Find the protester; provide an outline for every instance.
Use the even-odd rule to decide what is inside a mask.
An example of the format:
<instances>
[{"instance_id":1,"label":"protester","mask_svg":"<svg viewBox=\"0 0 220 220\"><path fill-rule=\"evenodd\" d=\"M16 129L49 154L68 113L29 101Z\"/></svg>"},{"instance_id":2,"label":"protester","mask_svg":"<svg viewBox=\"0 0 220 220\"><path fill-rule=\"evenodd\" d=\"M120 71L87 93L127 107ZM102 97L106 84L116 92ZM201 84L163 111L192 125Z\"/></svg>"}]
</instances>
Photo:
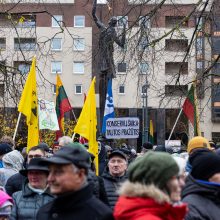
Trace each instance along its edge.
<instances>
[{"instance_id":1,"label":"protester","mask_svg":"<svg viewBox=\"0 0 220 220\"><path fill-rule=\"evenodd\" d=\"M3 168L3 164L2 159L4 155L12 151L12 150L11 146L5 143L0 143L0 168Z\"/></svg>"},{"instance_id":2,"label":"protester","mask_svg":"<svg viewBox=\"0 0 220 220\"><path fill-rule=\"evenodd\" d=\"M8 220L11 213L12 208L13 204L13 201L11 197L5 192L1 189L0 190L0 220Z\"/></svg>"},{"instance_id":3,"label":"protester","mask_svg":"<svg viewBox=\"0 0 220 220\"><path fill-rule=\"evenodd\" d=\"M174 154L172 155L177 164L179 168L178 176L176 177L178 177L179 185L181 189L182 190L185 185L186 173L185 169L186 165L186 160L180 157L180 155L176 154ZM180 200L179 193L176 198L175 196L175 192L173 195L171 193L171 200L174 202L180 202Z\"/></svg>"},{"instance_id":4,"label":"protester","mask_svg":"<svg viewBox=\"0 0 220 220\"><path fill-rule=\"evenodd\" d=\"M12 137L5 135L0 139L0 144L4 143L9 145L10 146L13 151L15 147L15 142Z\"/></svg>"},{"instance_id":5,"label":"protester","mask_svg":"<svg viewBox=\"0 0 220 220\"><path fill-rule=\"evenodd\" d=\"M172 193L179 194L180 198L180 188L179 183L177 177L179 171L178 166L172 156L167 153L159 152L152 152L145 153L143 157L138 158L129 166L128 173L128 179L122 186L120 190L120 196L118 201L115 207L114 214L115 220L159 220L183 220L186 213L187 207L185 204L177 205L178 204L173 205L171 199Z\"/></svg>"},{"instance_id":6,"label":"protester","mask_svg":"<svg viewBox=\"0 0 220 220\"><path fill-rule=\"evenodd\" d=\"M198 150L194 155L190 157L190 162L192 166L191 174L187 177L185 186L183 190L182 197L184 202L188 203L189 211L185 219L185 220L206 219L215 220L219 220L220 212L220 196L219 198L220 192L220 156L212 152L207 149Z\"/></svg>"},{"instance_id":7,"label":"protester","mask_svg":"<svg viewBox=\"0 0 220 220\"><path fill-rule=\"evenodd\" d=\"M104 183L105 190L107 197L109 206L113 209L118 198L118 194L117 190L119 189L120 184L126 180L127 178L126 172L127 168L127 159L126 155L122 152L118 150L115 150L109 155L109 159L108 166L106 170L102 176Z\"/></svg>"},{"instance_id":8,"label":"protester","mask_svg":"<svg viewBox=\"0 0 220 220\"><path fill-rule=\"evenodd\" d=\"M49 171L48 167L47 166L43 166L39 163L43 161L42 160L41 158L33 158L28 165L27 169L21 170L20 173L25 176L27 176L27 180L23 186L22 191L19 191L13 194L14 206L13 206L11 215L10 220L15 220L36 219L36 216L37 212L41 206L53 200L53 196L49 193L49 190L47 186L47 178Z\"/></svg>"},{"instance_id":9,"label":"protester","mask_svg":"<svg viewBox=\"0 0 220 220\"><path fill-rule=\"evenodd\" d=\"M15 174L8 179L5 186L6 191L11 197L14 192L16 192L22 190L22 185L24 182L26 178L22 175L20 173L16 173L18 174ZM46 154L43 148L37 146L32 148L31 148L28 153L26 160L25 159L23 167L25 168L32 158L38 158L45 157Z\"/></svg>"},{"instance_id":10,"label":"protester","mask_svg":"<svg viewBox=\"0 0 220 220\"><path fill-rule=\"evenodd\" d=\"M60 147L68 145L69 143L73 143L73 140L68 136L63 136L59 138L58 141Z\"/></svg>"},{"instance_id":11,"label":"protester","mask_svg":"<svg viewBox=\"0 0 220 220\"><path fill-rule=\"evenodd\" d=\"M193 138L189 141L189 142L187 146L187 151L189 155L190 158L190 154L191 155L198 150L206 148L204 149L211 149L210 145L207 139L201 136L197 136ZM191 168L192 168L188 158L188 160L186 166L186 172L189 173L191 172Z\"/></svg>"},{"instance_id":12,"label":"protester","mask_svg":"<svg viewBox=\"0 0 220 220\"><path fill-rule=\"evenodd\" d=\"M147 142L143 143L141 151L141 154L143 154L149 151L152 151L153 149L153 144L150 142Z\"/></svg>"},{"instance_id":13,"label":"protester","mask_svg":"<svg viewBox=\"0 0 220 220\"><path fill-rule=\"evenodd\" d=\"M49 165L50 172L48 178L48 182L52 193L57 196L55 200L42 207L39 211L37 217L38 220L46 219L69 220L75 219L84 220L90 220L113 219L111 211L107 206L100 201L94 196L90 187L88 183L87 178L88 170L90 166L90 156L88 152L80 146L76 147L64 146L51 157L46 159L44 159L44 163Z\"/></svg>"},{"instance_id":14,"label":"protester","mask_svg":"<svg viewBox=\"0 0 220 220\"><path fill-rule=\"evenodd\" d=\"M0 169L0 185L4 187L5 187L6 181L7 183L8 178L17 173L22 169L24 159L22 155L21 155L19 151L15 150L12 151L4 155L2 159L4 167Z\"/></svg>"}]
</instances>

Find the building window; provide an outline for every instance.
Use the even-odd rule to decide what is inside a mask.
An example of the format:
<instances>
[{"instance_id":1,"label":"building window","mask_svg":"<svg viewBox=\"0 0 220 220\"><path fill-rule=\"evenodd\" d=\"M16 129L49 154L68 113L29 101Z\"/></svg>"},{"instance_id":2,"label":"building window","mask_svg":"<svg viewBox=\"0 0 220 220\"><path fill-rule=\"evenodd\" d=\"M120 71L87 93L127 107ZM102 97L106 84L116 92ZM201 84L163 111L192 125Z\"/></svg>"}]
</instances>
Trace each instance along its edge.
<instances>
[{"instance_id":1,"label":"building window","mask_svg":"<svg viewBox=\"0 0 220 220\"><path fill-rule=\"evenodd\" d=\"M188 74L188 62L166 62L165 65L165 74L169 74L173 75L176 74Z\"/></svg>"},{"instance_id":2,"label":"building window","mask_svg":"<svg viewBox=\"0 0 220 220\"><path fill-rule=\"evenodd\" d=\"M119 94L125 94L125 86L123 85L119 85Z\"/></svg>"},{"instance_id":3,"label":"building window","mask_svg":"<svg viewBox=\"0 0 220 220\"><path fill-rule=\"evenodd\" d=\"M147 74L148 70L149 70L149 66L148 63L145 63L143 62L139 64L140 74Z\"/></svg>"},{"instance_id":4,"label":"building window","mask_svg":"<svg viewBox=\"0 0 220 220\"><path fill-rule=\"evenodd\" d=\"M218 37L212 37L212 53L213 55L217 55L220 54L220 38Z\"/></svg>"},{"instance_id":5,"label":"building window","mask_svg":"<svg viewBox=\"0 0 220 220\"><path fill-rule=\"evenodd\" d=\"M74 27L85 27L85 16L74 16Z\"/></svg>"},{"instance_id":6,"label":"building window","mask_svg":"<svg viewBox=\"0 0 220 220\"><path fill-rule=\"evenodd\" d=\"M16 27L25 28L32 28L36 26L36 16L34 15L21 15L21 16L17 18L18 20L18 24L17 22Z\"/></svg>"},{"instance_id":7,"label":"building window","mask_svg":"<svg viewBox=\"0 0 220 220\"><path fill-rule=\"evenodd\" d=\"M0 84L0 97L4 97L4 84Z\"/></svg>"},{"instance_id":8,"label":"building window","mask_svg":"<svg viewBox=\"0 0 220 220\"><path fill-rule=\"evenodd\" d=\"M178 39L166 39L165 42L165 50L169 51L180 52L185 52L187 50L188 44L188 40Z\"/></svg>"},{"instance_id":9,"label":"building window","mask_svg":"<svg viewBox=\"0 0 220 220\"><path fill-rule=\"evenodd\" d=\"M6 48L6 38L0 38L0 50L5 50Z\"/></svg>"},{"instance_id":10,"label":"building window","mask_svg":"<svg viewBox=\"0 0 220 220\"><path fill-rule=\"evenodd\" d=\"M139 25L141 28L145 28L149 29L151 26L150 22L150 18L147 16L140 16L139 19Z\"/></svg>"},{"instance_id":11,"label":"building window","mask_svg":"<svg viewBox=\"0 0 220 220\"><path fill-rule=\"evenodd\" d=\"M58 74L62 73L62 62L60 61L52 61L51 64L51 72L55 74L57 73Z\"/></svg>"},{"instance_id":12,"label":"building window","mask_svg":"<svg viewBox=\"0 0 220 220\"><path fill-rule=\"evenodd\" d=\"M54 15L52 18L52 27L58 27L62 26L62 23L63 19L62 15Z\"/></svg>"},{"instance_id":13,"label":"building window","mask_svg":"<svg viewBox=\"0 0 220 220\"><path fill-rule=\"evenodd\" d=\"M220 132L212 132L212 140L216 143L220 143Z\"/></svg>"},{"instance_id":14,"label":"building window","mask_svg":"<svg viewBox=\"0 0 220 220\"><path fill-rule=\"evenodd\" d=\"M200 17L196 17L196 25L198 25L197 29L198 31L202 31L203 27L203 19L205 18L202 17L198 18Z\"/></svg>"},{"instance_id":15,"label":"building window","mask_svg":"<svg viewBox=\"0 0 220 220\"><path fill-rule=\"evenodd\" d=\"M31 65L31 62L21 61L14 61L14 66L21 74L25 74L29 73Z\"/></svg>"},{"instance_id":16,"label":"building window","mask_svg":"<svg viewBox=\"0 0 220 220\"><path fill-rule=\"evenodd\" d=\"M149 44L148 37L143 35L144 36L140 36L142 37L140 38L138 43L139 47L139 50L142 51L144 51L147 47L148 49Z\"/></svg>"},{"instance_id":17,"label":"building window","mask_svg":"<svg viewBox=\"0 0 220 220\"><path fill-rule=\"evenodd\" d=\"M125 27L128 27L128 16L117 16L117 27L119 28L123 28L125 24Z\"/></svg>"},{"instance_id":18,"label":"building window","mask_svg":"<svg viewBox=\"0 0 220 220\"><path fill-rule=\"evenodd\" d=\"M126 72L127 70L127 63L125 63L121 62L123 63L118 63L117 66L117 71L120 73Z\"/></svg>"},{"instance_id":19,"label":"building window","mask_svg":"<svg viewBox=\"0 0 220 220\"><path fill-rule=\"evenodd\" d=\"M74 51L84 51L85 49L85 39L83 38L76 38L78 39L74 39L73 42Z\"/></svg>"},{"instance_id":20,"label":"building window","mask_svg":"<svg viewBox=\"0 0 220 220\"><path fill-rule=\"evenodd\" d=\"M196 41L196 49L197 55L202 55L203 53L203 38L197 38Z\"/></svg>"},{"instance_id":21,"label":"building window","mask_svg":"<svg viewBox=\"0 0 220 220\"><path fill-rule=\"evenodd\" d=\"M165 95L168 96L186 96L188 92L188 86L186 85L165 85Z\"/></svg>"},{"instance_id":22,"label":"building window","mask_svg":"<svg viewBox=\"0 0 220 220\"><path fill-rule=\"evenodd\" d=\"M186 17L182 16L165 16L165 26L168 28L172 28L178 25L180 25L180 28L184 28L188 27L188 21L182 22L182 20Z\"/></svg>"},{"instance_id":23,"label":"building window","mask_svg":"<svg viewBox=\"0 0 220 220\"><path fill-rule=\"evenodd\" d=\"M84 62L74 62L73 65L73 72L79 74L84 74L84 70L85 66L84 68Z\"/></svg>"},{"instance_id":24,"label":"building window","mask_svg":"<svg viewBox=\"0 0 220 220\"><path fill-rule=\"evenodd\" d=\"M75 84L75 94L82 94L82 85L77 84L76 86Z\"/></svg>"},{"instance_id":25,"label":"building window","mask_svg":"<svg viewBox=\"0 0 220 220\"><path fill-rule=\"evenodd\" d=\"M28 51L32 50L36 50L36 39L34 38L15 38L14 41L14 49L17 50L24 50Z\"/></svg>"},{"instance_id":26,"label":"building window","mask_svg":"<svg viewBox=\"0 0 220 220\"><path fill-rule=\"evenodd\" d=\"M0 73L1 73L5 75L7 73L6 68L6 61L0 61Z\"/></svg>"},{"instance_id":27,"label":"building window","mask_svg":"<svg viewBox=\"0 0 220 220\"><path fill-rule=\"evenodd\" d=\"M220 75L220 63L215 63L212 70L212 73L216 75Z\"/></svg>"},{"instance_id":28,"label":"building window","mask_svg":"<svg viewBox=\"0 0 220 220\"><path fill-rule=\"evenodd\" d=\"M61 51L62 49L62 39L60 38L53 38L51 42L51 48L52 50Z\"/></svg>"}]
</instances>

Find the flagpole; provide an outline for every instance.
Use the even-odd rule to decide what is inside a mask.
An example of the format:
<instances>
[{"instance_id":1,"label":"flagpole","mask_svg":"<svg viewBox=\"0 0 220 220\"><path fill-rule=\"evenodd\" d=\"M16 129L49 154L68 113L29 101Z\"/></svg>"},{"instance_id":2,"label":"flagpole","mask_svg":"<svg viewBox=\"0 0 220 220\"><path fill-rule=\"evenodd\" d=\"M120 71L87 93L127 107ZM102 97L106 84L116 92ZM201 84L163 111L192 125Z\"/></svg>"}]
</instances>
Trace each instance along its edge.
<instances>
[{"instance_id":1,"label":"flagpole","mask_svg":"<svg viewBox=\"0 0 220 220\"><path fill-rule=\"evenodd\" d=\"M176 120L174 125L172 129L168 139L167 144L168 145L174 130L176 126L181 114L183 110L183 108L181 108L181 109Z\"/></svg>"},{"instance_id":2,"label":"flagpole","mask_svg":"<svg viewBox=\"0 0 220 220\"><path fill-rule=\"evenodd\" d=\"M15 131L13 136L13 140L15 140L16 135L18 128L21 116L21 112L19 112L19 114L16 126Z\"/></svg>"},{"instance_id":3,"label":"flagpole","mask_svg":"<svg viewBox=\"0 0 220 220\"><path fill-rule=\"evenodd\" d=\"M77 119L73 110L73 109L72 107L72 112L75 120L77 123Z\"/></svg>"},{"instance_id":4,"label":"flagpole","mask_svg":"<svg viewBox=\"0 0 220 220\"><path fill-rule=\"evenodd\" d=\"M72 138L72 142L74 140L75 136L76 133L73 133Z\"/></svg>"}]
</instances>

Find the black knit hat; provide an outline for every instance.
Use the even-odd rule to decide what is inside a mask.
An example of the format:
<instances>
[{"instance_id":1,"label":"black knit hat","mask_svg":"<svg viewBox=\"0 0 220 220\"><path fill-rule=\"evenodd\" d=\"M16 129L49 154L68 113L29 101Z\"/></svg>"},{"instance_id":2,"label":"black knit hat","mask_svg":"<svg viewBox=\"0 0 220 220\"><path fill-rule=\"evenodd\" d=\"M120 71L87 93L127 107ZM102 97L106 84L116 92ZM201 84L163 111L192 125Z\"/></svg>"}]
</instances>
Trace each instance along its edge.
<instances>
[{"instance_id":1,"label":"black knit hat","mask_svg":"<svg viewBox=\"0 0 220 220\"><path fill-rule=\"evenodd\" d=\"M143 143L143 146L142 146L144 149L151 150L153 149L153 144L149 142L147 142Z\"/></svg>"},{"instance_id":2,"label":"black knit hat","mask_svg":"<svg viewBox=\"0 0 220 220\"><path fill-rule=\"evenodd\" d=\"M213 152L208 150L204 151L200 150L201 151L196 151L190 158L190 162L192 166L191 176L197 179L208 181L214 174L219 173L220 173L220 156Z\"/></svg>"},{"instance_id":3,"label":"black knit hat","mask_svg":"<svg viewBox=\"0 0 220 220\"><path fill-rule=\"evenodd\" d=\"M0 156L10 152L12 151L12 148L9 144L5 143L1 143L0 146Z\"/></svg>"},{"instance_id":4,"label":"black knit hat","mask_svg":"<svg viewBox=\"0 0 220 220\"><path fill-rule=\"evenodd\" d=\"M156 152L150 151L147 153L142 157L138 158L132 163L130 165L128 169L129 180L132 182L138 182L146 185L153 184L157 186L161 189L165 189L167 181L172 177L178 174L179 170L177 163L175 161L172 156L167 153L161 152Z\"/></svg>"}]
</instances>

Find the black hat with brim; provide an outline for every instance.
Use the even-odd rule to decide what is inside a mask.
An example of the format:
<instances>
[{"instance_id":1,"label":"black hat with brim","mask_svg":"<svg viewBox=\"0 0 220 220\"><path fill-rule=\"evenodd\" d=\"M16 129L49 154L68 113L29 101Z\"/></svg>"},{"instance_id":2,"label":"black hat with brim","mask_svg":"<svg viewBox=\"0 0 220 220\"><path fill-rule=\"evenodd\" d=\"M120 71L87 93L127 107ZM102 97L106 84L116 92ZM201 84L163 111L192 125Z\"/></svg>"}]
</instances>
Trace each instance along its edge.
<instances>
[{"instance_id":1,"label":"black hat with brim","mask_svg":"<svg viewBox=\"0 0 220 220\"><path fill-rule=\"evenodd\" d=\"M35 170L43 171L48 172L49 172L49 170L48 166L42 164L43 159L41 158L35 158L31 159L29 164L28 165L27 169L23 169L19 171L20 174L24 176L27 176L28 171Z\"/></svg>"}]
</instances>

